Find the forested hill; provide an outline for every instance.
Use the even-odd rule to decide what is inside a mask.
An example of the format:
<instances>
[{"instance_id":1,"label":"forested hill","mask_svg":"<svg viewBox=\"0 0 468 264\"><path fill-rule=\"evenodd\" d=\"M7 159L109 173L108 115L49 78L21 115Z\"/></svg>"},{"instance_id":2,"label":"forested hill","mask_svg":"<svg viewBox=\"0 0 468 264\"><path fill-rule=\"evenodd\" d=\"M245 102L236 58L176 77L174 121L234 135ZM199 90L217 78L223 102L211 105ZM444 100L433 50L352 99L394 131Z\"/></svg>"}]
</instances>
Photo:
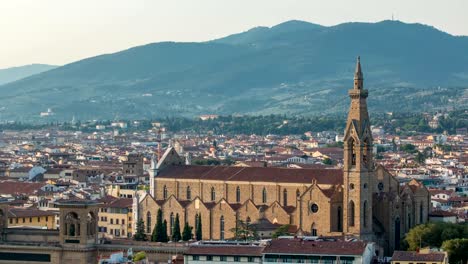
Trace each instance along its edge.
<instances>
[{"instance_id":1,"label":"forested hill","mask_svg":"<svg viewBox=\"0 0 468 264\"><path fill-rule=\"evenodd\" d=\"M5 85L0 86L1 119L37 120L39 113L50 108L57 114L47 119L69 120L74 116L78 119L132 119L168 116L195 116L201 114L291 114L314 115L346 112L348 103L347 90L351 87L356 56L361 55L365 80L365 87L369 89L369 111L383 112L390 111L413 111L436 110L442 108L462 108L467 106L468 68L468 37L453 36L429 26L391 21L384 21L377 23L348 23L327 27L300 21L290 21L270 28L260 27L220 39L199 43L181 43L169 42L155 43L133 48L117 53L98 56L79 61Z\"/></svg>"}]
</instances>

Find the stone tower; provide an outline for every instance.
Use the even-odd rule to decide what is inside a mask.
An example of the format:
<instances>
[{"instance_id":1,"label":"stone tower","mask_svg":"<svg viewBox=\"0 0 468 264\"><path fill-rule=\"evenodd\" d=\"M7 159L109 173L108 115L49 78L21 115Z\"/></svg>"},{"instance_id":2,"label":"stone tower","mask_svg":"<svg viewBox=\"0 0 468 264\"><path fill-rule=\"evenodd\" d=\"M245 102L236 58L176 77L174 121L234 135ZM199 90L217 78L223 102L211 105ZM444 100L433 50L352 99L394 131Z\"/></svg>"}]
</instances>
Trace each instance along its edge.
<instances>
[{"instance_id":1,"label":"stone tower","mask_svg":"<svg viewBox=\"0 0 468 264\"><path fill-rule=\"evenodd\" d=\"M360 59L358 56L354 78L354 87L349 92L351 103L348 115L344 138L344 163L343 174L344 179L343 220L344 226L343 232L348 235L352 235L361 239L372 240L372 192L370 186L374 168L372 157L372 138L366 100L369 92L363 88L363 74L361 68Z\"/></svg>"},{"instance_id":2,"label":"stone tower","mask_svg":"<svg viewBox=\"0 0 468 264\"><path fill-rule=\"evenodd\" d=\"M60 207L60 243L64 246L74 246L72 247L80 246L85 247L97 245L98 223L98 209L100 204L93 201L84 201L65 200L56 204L59 209Z\"/></svg>"}]
</instances>

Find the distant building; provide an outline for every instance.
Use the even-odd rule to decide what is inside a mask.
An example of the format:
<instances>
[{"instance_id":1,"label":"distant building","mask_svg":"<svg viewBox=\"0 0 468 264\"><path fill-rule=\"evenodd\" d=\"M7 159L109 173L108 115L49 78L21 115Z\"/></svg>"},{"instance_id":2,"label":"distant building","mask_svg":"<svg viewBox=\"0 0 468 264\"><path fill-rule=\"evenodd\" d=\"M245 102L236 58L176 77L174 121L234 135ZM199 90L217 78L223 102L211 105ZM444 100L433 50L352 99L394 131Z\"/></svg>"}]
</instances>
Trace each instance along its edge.
<instances>
[{"instance_id":1,"label":"distant building","mask_svg":"<svg viewBox=\"0 0 468 264\"><path fill-rule=\"evenodd\" d=\"M219 116L217 115L203 115L199 116L200 119L204 121L207 120L217 119Z\"/></svg>"},{"instance_id":2,"label":"distant building","mask_svg":"<svg viewBox=\"0 0 468 264\"><path fill-rule=\"evenodd\" d=\"M433 252L428 249L423 249L418 252L412 251L395 251L393 254L391 264L410 264L414 263L419 264L448 264L448 257L446 252Z\"/></svg>"}]
</instances>

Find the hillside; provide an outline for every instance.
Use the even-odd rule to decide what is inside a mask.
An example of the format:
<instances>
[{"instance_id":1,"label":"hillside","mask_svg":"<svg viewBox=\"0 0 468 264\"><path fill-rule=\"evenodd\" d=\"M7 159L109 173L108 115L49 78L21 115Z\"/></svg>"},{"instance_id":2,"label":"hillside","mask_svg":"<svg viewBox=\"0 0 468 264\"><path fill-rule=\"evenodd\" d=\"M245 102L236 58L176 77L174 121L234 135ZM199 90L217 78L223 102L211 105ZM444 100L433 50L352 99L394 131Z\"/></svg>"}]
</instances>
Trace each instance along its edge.
<instances>
[{"instance_id":1,"label":"hillside","mask_svg":"<svg viewBox=\"0 0 468 264\"><path fill-rule=\"evenodd\" d=\"M74 115L79 119L140 118L173 115L192 116L211 113L222 114L326 114L346 111L348 102L346 92L352 85L353 70L356 56L361 55L365 77L365 85L370 91L369 105L372 111L415 111L432 110L444 107L466 107L468 80L468 37L455 37L428 26L391 21L375 23L349 23L327 27L300 21L291 21L269 28L261 27L213 41L198 43L181 43L167 42L150 44L111 54L103 55L79 61L42 73L0 87L0 103L3 107L0 117L7 119L36 120L40 112L52 107L57 119L70 119Z\"/></svg>"},{"instance_id":2,"label":"hillside","mask_svg":"<svg viewBox=\"0 0 468 264\"><path fill-rule=\"evenodd\" d=\"M0 85L1 85L19 80L35 74L38 74L55 68L58 66L39 64L32 64L30 65L21 66L3 69L0 69Z\"/></svg>"}]
</instances>

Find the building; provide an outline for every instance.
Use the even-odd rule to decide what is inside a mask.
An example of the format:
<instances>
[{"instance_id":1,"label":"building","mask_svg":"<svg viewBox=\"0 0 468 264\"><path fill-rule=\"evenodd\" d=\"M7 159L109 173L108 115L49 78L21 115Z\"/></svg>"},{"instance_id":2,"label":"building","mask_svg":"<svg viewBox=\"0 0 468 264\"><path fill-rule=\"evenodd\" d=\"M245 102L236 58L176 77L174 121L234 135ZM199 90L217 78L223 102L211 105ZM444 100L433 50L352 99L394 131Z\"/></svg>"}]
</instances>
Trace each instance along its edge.
<instances>
[{"instance_id":1,"label":"building","mask_svg":"<svg viewBox=\"0 0 468 264\"><path fill-rule=\"evenodd\" d=\"M291 239L281 239L273 240L267 245L263 251L262 263L320 263L364 264L371 263L374 257L375 248L374 244L361 241L331 241L309 240L302 238L293 238Z\"/></svg>"},{"instance_id":2,"label":"building","mask_svg":"<svg viewBox=\"0 0 468 264\"><path fill-rule=\"evenodd\" d=\"M16 228L24 227L44 229L57 229L56 221L56 217L57 213L53 211L46 211L33 208L10 208L8 212L8 219L9 227L18 227Z\"/></svg>"},{"instance_id":3,"label":"building","mask_svg":"<svg viewBox=\"0 0 468 264\"><path fill-rule=\"evenodd\" d=\"M448 264L448 256L446 252L433 252L428 249L423 249L418 252L412 251L395 251L392 257L391 264L410 264L414 263L421 264Z\"/></svg>"},{"instance_id":4,"label":"building","mask_svg":"<svg viewBox=\"0 0 468 264\"><path fill-rule=\"evenodd\" d=\"M199 166L186 165L185 161L172 147L168 148L159 161L152 159L150 173L150 193L139 200L134 209L136 217L144 220L148 235L152 232L158 208L162 210L164 219L168 222L169 233L177 213L180 218L180 222L195 227L196 215L200 215L203 228L202 233L203 239L225 240L235 236L231 231L237 224L239 220L252 223L267 220L273 224L288 224L297 226L298 232L315 236L345 236L351 238L374 241L389 255L399 247L400 240L408 230L415 225L427 222L430 205L430 194L424 185L414 180L402 185L382 166L374 164L373 153L373 143L367 106L368 91L364 89L361 65L358 58L354 79L354 87L349 92L351 103L344 134L343 169L318 168L304 169L257 167Z\"/></svg>"},{"instance_id":5,"label":"building","mask_svg":"<svg viewBox=\"0 0 468 264\"><path fill-rule=\"evenodd\" d=\"M224 243L216 242L205 241L192 244L190 246L184 255L184 264L200 264L209 262L214 264L217 263L224 264L244 262L253 263L262 263L262 253L264 246L257 243L251 243L235 241L233 242L222 242Z\"/></svg>"},{"instance_id":6,"label":"building","mask_svg":"<svg viewBox=\"0 0 468 264\"><path fill-rule=\"evenodd\" d=\"M98 227L99 233L102 237L111 238L130 238L132 235L132 228L133 224L132 217L132 209L133 199L129 198L119 198L101 206L99 209L99 218L98 222L99 228Z\"/></svg>"}]
</instances>

